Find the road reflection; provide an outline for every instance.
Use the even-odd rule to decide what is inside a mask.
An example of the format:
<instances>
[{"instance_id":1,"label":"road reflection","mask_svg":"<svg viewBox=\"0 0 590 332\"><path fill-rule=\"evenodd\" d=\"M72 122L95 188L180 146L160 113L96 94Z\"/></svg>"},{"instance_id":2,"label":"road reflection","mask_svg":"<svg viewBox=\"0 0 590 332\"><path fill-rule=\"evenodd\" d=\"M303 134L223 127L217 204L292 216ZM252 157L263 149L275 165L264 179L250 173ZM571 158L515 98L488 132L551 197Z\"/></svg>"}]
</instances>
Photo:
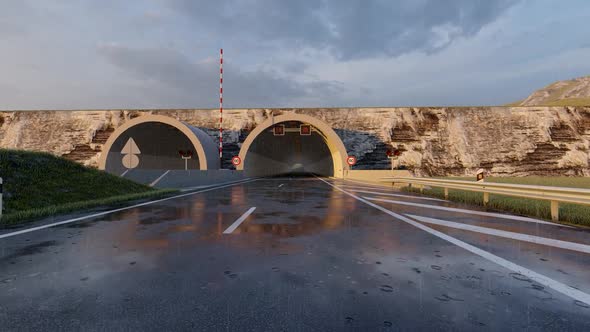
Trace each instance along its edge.
<instances>
[{"instance_id":1,"label":"road reflection","mask_svg":"<svg viewBox=\"0 0 590 332\"><path fill-rule=\"evenodd\" d=\"M281 190L266 191L265 196L269 198L264 205L257 212L250 221L239 228L238 232L252 234L271 234L283 237L291 237L311 234L327 229L335 229L346 225L347 216L356 208L357 201L350 199L342 193L332 188L318 188L317 185L310 187L309 183L289 183L289 186Z\"/></svg>"}]
</instances>

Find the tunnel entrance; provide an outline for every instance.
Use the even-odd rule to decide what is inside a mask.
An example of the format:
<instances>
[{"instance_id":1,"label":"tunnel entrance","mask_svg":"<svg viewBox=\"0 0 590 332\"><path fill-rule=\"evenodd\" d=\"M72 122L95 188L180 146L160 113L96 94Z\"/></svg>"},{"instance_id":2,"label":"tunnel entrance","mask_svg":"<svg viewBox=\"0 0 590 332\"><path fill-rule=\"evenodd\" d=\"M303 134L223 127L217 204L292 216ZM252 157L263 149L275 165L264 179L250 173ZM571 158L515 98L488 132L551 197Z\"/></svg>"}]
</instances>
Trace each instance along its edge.
<instances>
[{"instance_id":1,"label":"tunnel entrance","mask_svg":"<svg viewBox=\"0 0 590 332\"><path fill-rule=\"evenodd\" d=\"M287 121L275 125L263 131L253 142L248 152L248 157L245 161L244 169L249 176L275 176L279 175L308 176L314 174L322 176L334 176L332 156L321 132L309 124L297 121ZM305 134L301 134L301 128L307 128Z\"/></svg>"},{"instance_id":2,"label":"tunnel entrance","mask_svg":"<svg viewBox=\"0 0 590 332\"><path fill-rule=\"evenodd\" d=\"M315 118L305 115L290 113L268 119L249 134L241 148L240 155L243 163L236 168L244 170L247 176L282 176L286 175L293 176L330 176L341 177L348 166L345 162L346 152L343 143L329 125Z\"/></svg>"},{"instance_id":3,"label":"tunnel entrance","mask_svg":"<svg viewBox=\"0 0 590 332\"><path fill-rule=\"evenodd\" d=\"M169 117L162 116L146 115L130 120L113 132L105 144L99 162L99 168L114 174L120 174L129 170L195 170L218 169L219 161L216 157L217 150L213 141L205 132Z\"/></svg>"},{"instance_id":4,"label":"tunnel entrance","mask_svg":"<svg viewBox=\"0 0 590 332\"><path fill-rule=\"evenodd\" d=\"M174 170L179 169L199 169L199 159L191 142L181 131L174 127L166 124L155 122L147 122L131 127L118 137L113 144L108 152L105 170L112 173L119 174L126 170L130 166L136 166L130 168L143 169ZM180 154L181 150L186 156L186 162Z\"/></svg>"}]
</instances>

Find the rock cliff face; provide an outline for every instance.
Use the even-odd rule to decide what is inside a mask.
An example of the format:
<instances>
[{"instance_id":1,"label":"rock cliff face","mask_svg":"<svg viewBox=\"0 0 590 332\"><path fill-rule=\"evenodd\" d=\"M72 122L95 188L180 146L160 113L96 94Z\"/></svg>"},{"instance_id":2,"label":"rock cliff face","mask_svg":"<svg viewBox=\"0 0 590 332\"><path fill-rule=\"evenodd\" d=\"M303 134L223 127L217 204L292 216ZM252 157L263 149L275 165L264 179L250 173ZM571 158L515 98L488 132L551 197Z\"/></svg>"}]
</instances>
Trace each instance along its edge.
<instances>
[{"instance_id":1,"label":"rock cliff face","mask_svg":"<svg viewBox=\"0 0 590 332\"><path fill-rule=\"evenodd\" d=\"M590 107L504 107L422 108L356 108L304 109L238 109L224 110L224 167L229 167L231 156L236 155L247 134L256 126L268 118L272 112L276 115L286 112L304 113L330 123L343 141L349 154L357 156L359 161L355 169L387 169L390 165L384 151L391 147L403 150L399 161L418 175L472 175L480 167L497 176L554 175L589 175ZM66 111L12 111L0 112L0 147L44 151L69 158L90 166L96 166L102 146L113 131L127 120L148 113L170 116L206 130L213 138L217 138L218 110L108 110Z\"/></svg>"}]
</instances>

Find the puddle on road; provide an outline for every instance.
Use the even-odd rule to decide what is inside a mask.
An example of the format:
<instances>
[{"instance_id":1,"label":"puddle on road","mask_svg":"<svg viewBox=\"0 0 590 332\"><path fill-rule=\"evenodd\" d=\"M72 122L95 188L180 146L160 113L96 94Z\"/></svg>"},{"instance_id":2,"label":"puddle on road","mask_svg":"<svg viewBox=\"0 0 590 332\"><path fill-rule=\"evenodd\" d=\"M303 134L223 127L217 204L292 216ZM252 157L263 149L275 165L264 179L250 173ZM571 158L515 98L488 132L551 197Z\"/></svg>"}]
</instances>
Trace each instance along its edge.
<instances>
[{"instance_id":1,"label":"puddle on road","mask_svg":"<svg viewBox=\"0 0 590 332\"><path fill-rule=\"evenodd\" d=\"M88 221L86 222L82 222L70 224L71 225L65 226L68 228L74 228L72 229L81 228L87 228L92 226L98 222L99 221Z\"/></svg>"},{"instance_id":2,"label":"puddle on road","mask_svg":"<svg viewBox=\"0 0 590 332\"><path fill-rule=\"evenodd\" d=\"M465 300L458 298L457 298L450 296L447 294L443 294L440 296L434 298L440 301L446 302L453 301L463 302Z\"/></svg>"},{"instance_id":3,"label":"puddle on road","mask_svg":"<svg viewBox=\"0 0 590 332\"><path fill-rule=\"evenodd\" d=\"M14 252L13 254L5 257L5 259L9 259L33 255L41 253L45 251L50 247L60 244L61 243L54 240L45 241L35 244L23 247Z\"/></svg>"},{"instance_id":4,"label":"puddle on road","mask_svg":"<svg viewBox=\"0 0 590 332\"><path fill-rule=\"evenodd\" d=\"M384 292L389 293L393 292L393 290L394 290L392 286L388 285L381 285L379 289Z\"/></svg>"}]
</instances>

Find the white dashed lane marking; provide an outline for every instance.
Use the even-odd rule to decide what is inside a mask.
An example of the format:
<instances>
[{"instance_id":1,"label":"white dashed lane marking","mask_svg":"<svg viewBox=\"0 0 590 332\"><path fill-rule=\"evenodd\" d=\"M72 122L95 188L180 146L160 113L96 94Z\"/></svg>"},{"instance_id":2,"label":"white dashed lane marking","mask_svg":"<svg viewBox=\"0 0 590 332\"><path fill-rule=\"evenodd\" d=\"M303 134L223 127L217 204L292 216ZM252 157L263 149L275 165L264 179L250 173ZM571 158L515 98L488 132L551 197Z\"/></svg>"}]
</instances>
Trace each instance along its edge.
<instances>
[{"instance_id":1,"label":"white dashed lane marking","mask_svg":"<svg viewBox=\"0 0 590 332\"><path fill-rule=\"evenodd\" d=\"M230 234L241 225L244 220L251 214L253 213L256 208L257 207L252 207L241 216L230 226L222 233L225 234Z\"/></svg>"}]
</instances>

